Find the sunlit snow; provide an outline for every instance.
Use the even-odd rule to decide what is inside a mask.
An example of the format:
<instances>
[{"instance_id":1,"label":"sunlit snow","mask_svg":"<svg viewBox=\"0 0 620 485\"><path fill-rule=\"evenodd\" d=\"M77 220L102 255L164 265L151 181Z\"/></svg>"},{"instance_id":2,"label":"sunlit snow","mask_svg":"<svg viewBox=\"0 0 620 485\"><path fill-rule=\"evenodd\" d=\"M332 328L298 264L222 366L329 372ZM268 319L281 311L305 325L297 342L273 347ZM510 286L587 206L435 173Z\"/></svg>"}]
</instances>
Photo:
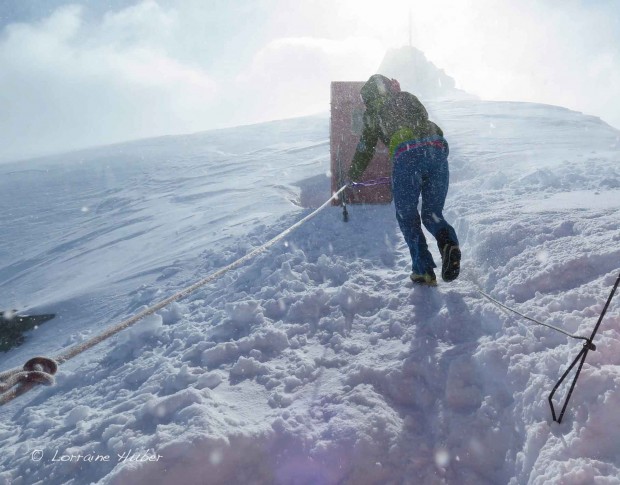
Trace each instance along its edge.
<instances>
[{"instance_id":1,"label":"sunlit snow","mask_svg":"<svg viewBox=\"0 0 620 485\"><path fill-rule=\"evenodd\" d=\"M478 294L478 287L524 313L582 335L590 333L619 271L620 133L596 118L546 105L462 100L427 102L431 116L443 129L450 144L451 185L444 216L454 223L462 243L464 269L458 281L433 288L413 287L408 279L409 257L391 206L349 206L350 222L343 223L341 208L331 206L258 258L60 367L55 386L35 389L0 409L0 483L444 483L477 484L620 483L620 393L620 310L616 299L602 324L562 424L552 423L546 396L581 347L581 343L503 312ZM29 312L55 312L58 316L28 334L25 344L0 356L2 370L18 366L34 355L54 356L241 257L283 231L330 197L328 117L318 116L177 137L163 137L1 167L0 307ZM70 459L88 454L101 460Z\"/></svg>"}]
</instances>

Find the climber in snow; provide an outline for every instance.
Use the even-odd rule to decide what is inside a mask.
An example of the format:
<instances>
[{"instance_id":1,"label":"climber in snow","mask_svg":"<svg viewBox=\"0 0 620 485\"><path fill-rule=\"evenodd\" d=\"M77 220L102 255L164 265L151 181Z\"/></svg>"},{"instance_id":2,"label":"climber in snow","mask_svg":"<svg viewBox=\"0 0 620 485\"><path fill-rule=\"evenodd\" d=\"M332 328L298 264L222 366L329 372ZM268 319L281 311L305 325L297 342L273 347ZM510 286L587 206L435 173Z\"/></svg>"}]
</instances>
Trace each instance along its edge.
<instances>
[{"instance_id":1,"label":"climber in snow","mask_svg":"<svg viewBox=\"0 0 620 485\"><path fill-rule=\"evenodd\" d=\"M455 229L447 222L442 214L449 184L448 145L440 128L428 118L428 113L417 97L410 93L401 91L398 81L377 74L370 77L360 91L365 107L363 130L348 175L350 181L359 181L373 156L379 139L387 146L393 163L392 174L392 189L398 223L409 248L412 260L412 272L410 277L413 282L434 286L437 282L434 270L436 265L428 248L421 224L435 237L442 257L442 280L451 282L459 276L461 253ZM421 218L417 208L420 194L422 198Z\"/></svg>"}]
</instances>

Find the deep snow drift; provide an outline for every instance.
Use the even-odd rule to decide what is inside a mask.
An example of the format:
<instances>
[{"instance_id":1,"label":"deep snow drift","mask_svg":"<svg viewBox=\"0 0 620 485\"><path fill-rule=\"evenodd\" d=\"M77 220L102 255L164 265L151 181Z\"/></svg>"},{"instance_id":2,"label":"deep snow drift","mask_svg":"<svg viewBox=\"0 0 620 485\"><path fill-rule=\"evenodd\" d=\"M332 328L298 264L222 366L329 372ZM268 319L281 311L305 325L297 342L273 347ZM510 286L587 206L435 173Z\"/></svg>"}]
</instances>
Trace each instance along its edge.
<instances>
[{"instance_id":1,"label":"deep snow drift","mask_svg":"<svg viewBox=\"0 0 620 485\"><path fill-rule=\"evenodd\" d=\"M620 309L615 300L598 334L562 425L552 423L546 398L582 343L506 314L478 294L478 287L531 316L588 336L620 269L620 168L620 133L595 118L556 107L522 103L445 101L427 104L432 118L444 129L451 147L451 185L446 214L461 237L464 259L461 279L435 288L412 287L408 280L409 258L391 206L351 206L351 222L343 224L340 209L331 206L264 255L61 367L54 387L36 389L0 409L0 483L472 483L620 483L620 393ZM0 243L0 307L57 312L60 316L30 333L24 346L1 355L3 370L22 364L32 355L54 355L237 259L297 221L329 197L328 118L312 117L187 136L148 140L14 165L0 165L2 239Z\"/></svg>"}]
</instances>

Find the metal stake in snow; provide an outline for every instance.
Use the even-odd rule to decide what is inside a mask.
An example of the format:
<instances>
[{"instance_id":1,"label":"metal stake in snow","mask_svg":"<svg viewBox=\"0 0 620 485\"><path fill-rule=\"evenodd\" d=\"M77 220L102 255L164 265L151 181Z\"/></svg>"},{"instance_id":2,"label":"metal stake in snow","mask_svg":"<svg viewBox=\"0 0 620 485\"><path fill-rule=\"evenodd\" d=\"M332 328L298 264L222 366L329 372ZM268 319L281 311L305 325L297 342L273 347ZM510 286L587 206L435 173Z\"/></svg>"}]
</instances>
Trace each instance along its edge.
<instances>
[{"instance_id":1,"label":"metal stake in snow","mask_svg":"<svg viewBox=\"0 0 620 485\"><path fill-rule=\"evenodd\" d=\"M514 313L536 324L541 325L559 332L571 338L585 341L580 352L556 384L549 396L548 400L551 408L552 416L554 421L561 423L563 417L574 389L587 355L590 350L594 351L597 347L593 344L593 340L597 332L603 318L620 283L620 274L616 281L594 329L590 337L586 337L569 333L562 329L527 316L516 310L505 305L478 288L477 291L482 295L504 310ZM570 372L580 360L580 363L573 381L561 410L559 417L556 414L552 399L555 393Z\"/></svg>"},{"instance_id":2,"label":"metal stake in snow","mask_svg":"<svg viewBox=\"0 0 620 485\"><path fill-rule=\"evenodd\" d=\"M338 145L338 151L336 157L339 172L338 176L339 180L339 185L346 187L344 180L344 174L343 170L342 161L340 157L340 145ZM346 195L346 191L343 191L341 199L342 204L343 208L343 221L348 222L347 200Z\"/></svg>"},{"instance_id":3,"label":"metal stake in snow","mask_svg":"<svg viewBox=\"0 0 620 485\"><path fill-rule=\"evenodd\" d=\"M54 359L43 357L36 357L30 360L21 368L16 368L0 373L0 405L7 403L38 384L53 385L55 381L54 378L58 365L63 363L98 344L166 306L187 296L199 288L213 281L227 272L238 267L263 252L288 235L294 230L315 216L324 209L348 187L344 185L336 192L320 207L261 246L230 264L188 287L133 316L111 327L101 334L87 341L72 347Z\"/></svg>"},{"instance_id":4,"label":"metal stake in snow","mask_svg":"<svg viewBox=\"0 0 620 485\"><path fill-rule=\"evenodd\" d=\"M581 371L587 355L590 350L596 350L596 346L592 342L598 330L603 318L607 311L613 297L620 283L620 275L619 275L613 287L590 338L584 344L580 352L556 384L549 396L548 400L551 408L552 416L554 421L561 423L563 417ZM553 398L554 394L576 364L579 362L579 365L572 383L560 413L557 418L553 402Z\"/></svg>"},{"instance_id":5,"label":"metal stake in snow","mask_svg":"<svg viewBox=\"0 0 620 485\"><path fill-rule=\"evenodd\" d=\"M379 185L388 184L392 183L389 177L383 177L375 180L371 180L363 182L351 182L347 185L350 187L371 187ZM346 193L343 193L342 199L343 211L343 218L344 222L348 222L348 213L346 205Z\"/></svg>"}]
</instances>

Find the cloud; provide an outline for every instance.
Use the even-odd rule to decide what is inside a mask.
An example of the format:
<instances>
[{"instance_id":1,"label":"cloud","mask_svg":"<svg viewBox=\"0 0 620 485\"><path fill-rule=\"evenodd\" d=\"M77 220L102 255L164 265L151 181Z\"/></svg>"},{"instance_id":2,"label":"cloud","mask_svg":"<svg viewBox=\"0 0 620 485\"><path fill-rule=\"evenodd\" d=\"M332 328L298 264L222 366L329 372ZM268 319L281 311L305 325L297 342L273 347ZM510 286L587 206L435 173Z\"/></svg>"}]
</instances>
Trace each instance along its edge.
<instances>
[{"instance_id":1,"label":"cloud","mask_svg":"<svg viewBox=\"0 0 620 485\"><path fill-rule=\"evenodd\" d=\"M387 47L401 47L409 39L409 12L411 8L413 42L434 63L456 79L457 86L485 99L540 102L556 104L593 114L620 127L620 114L614 101L620 97L620 45L617 1L584 4L581 0L567 0L561 8L535 0L479 0L475 2L386 0L380 6L352 0L319 0L292 2L277 0L231 2L194 0L146 0L124 7L116 0L117 10L89 9L72 6L62 7L36 22L8 25L0 34L0 161L144 137L189 132L307 114L329 110L329 85L334 80L364 80L378 68Z\"/></svg>"},{"instance_id":2,"label":"cloud","mask_svg":"<svg viewBox=\"0 0 620 485\"><path fill-rule=\"evenodd\" d=\"M227 38L215 37L196 20L198 13L214 27L218 19L198 2L167 9L149 0L94 18L79 6L60 7L48 17L34 23L8 25L0 38L0 64L3 68L0 78L0 161L8 160L157 135L182 133L329 111L329 88L331 80L361 80L375 72L385 51L381 41L362 36L333 39L313 36L281 37L277 28L265 32L228 32L231 38L245 35L247 47L239 51L240 42L227 47ZM251 45L252 35L263 40L263 44ZM217 14L233 16L235 9ZM218 63L226 69L216 70Z\"/></svg>"},{"instance_id":3,"label":"cloud","mask_svg":"<svg viewBox=\"0 0 620 485\"><path fill-rule=\"evenodd\" d=\"M306 114L329 110L329 90L331 81L363 80L375 72L380 63L385 51L381 43L374 39L359 37L340 40L306 37L290 37L274 39L257 52L249 66L236 77L235 82L238 92L242 93L254 116L262 113L265 119Z\"/></svg>"},{"instance_id":4,"label":"cloud","mask_svg":"<svg viewBox=\"0 0 620 485\"><path fill-rule=\"evenodd\" d=\"M169 55L164 47L175 26L175 14L164 10L154 2L145 2L106 16L96 25L87 25L81 8L74 6L60 8L48 18L36 24L15 24L7 27L0 42L0 102L2 114L0 118L0 160L27 156L153 135L184 132L202 128L210 113L208 107L218 93L217 83L201 67L178 61Z\"/></svg>"},{"instance_id":5,"label":"cloud","mask_svg":"<svg viewBox=\"0 0 620 485\"><path fill-rule=\"evenodd\" d=\"M564 2L561 8L554 4L532 0L513 2L497 0L480 0L472 4L463 3L448 7L445 1L439 0L432 22L425 21L425 16L417 21L419 47L456 79L459 87L487 99L541 102L563 106L598 116L620 128L620 113L610 101L620 97L620 43L618 17L620 13L617 2L587 4L576 0Z\"/></svg>"}]
</instances>

